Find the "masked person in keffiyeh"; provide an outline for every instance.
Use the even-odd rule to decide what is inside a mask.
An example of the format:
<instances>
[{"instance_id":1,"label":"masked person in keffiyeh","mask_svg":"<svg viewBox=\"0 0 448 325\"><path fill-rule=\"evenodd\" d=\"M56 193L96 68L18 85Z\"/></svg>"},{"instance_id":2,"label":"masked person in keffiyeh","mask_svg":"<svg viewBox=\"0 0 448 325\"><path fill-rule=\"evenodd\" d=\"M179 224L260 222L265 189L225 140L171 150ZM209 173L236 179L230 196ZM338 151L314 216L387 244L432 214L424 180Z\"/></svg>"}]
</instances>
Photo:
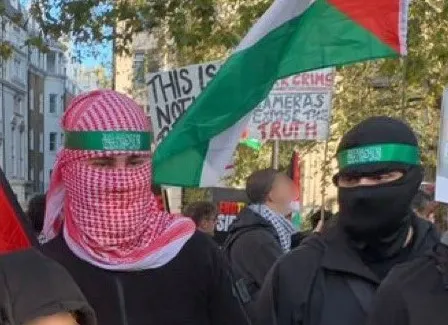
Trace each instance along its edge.
<instances>
[{"instance_id":1,"label":"masked person in keffiyeh","mask_svg":"<svg viewBox=\"0 0 448 325\"><path fill-rule=\"evenodd\" d=\"M155 197L151 190L151 161L149 123L144 113L136 103L126 96L110 90L99 90L82 95L74 99L62 119L62 126L65 132L65 145L59 154L53 172L47 198L47 209L42 236L48 241L43 248L44 252L61 263L70 271L98 315L99 325L196 324L245 324L241 309L233 296L226 270L215 245L206 235L196 232L194 223L190 219L160 211Z\"/></svg>"}]
</instances>

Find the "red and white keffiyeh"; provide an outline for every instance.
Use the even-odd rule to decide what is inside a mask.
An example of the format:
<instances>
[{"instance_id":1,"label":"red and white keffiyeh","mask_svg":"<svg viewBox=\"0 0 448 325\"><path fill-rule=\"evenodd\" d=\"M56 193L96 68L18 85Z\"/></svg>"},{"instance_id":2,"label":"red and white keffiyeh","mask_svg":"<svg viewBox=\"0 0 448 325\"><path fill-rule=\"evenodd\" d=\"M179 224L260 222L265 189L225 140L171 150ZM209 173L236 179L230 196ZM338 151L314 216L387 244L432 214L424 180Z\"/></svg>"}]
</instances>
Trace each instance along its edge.
<instances>
[{"instance_id":1,"label":"red and white keffiyeh","mask_svg":"<svg viewBox=\"0 0 448 325\"><path fill-rule=\"evenodd\" d=\"M124 151L82 150L65 148L60 151L52 174L50 186L47 196L47 208L42 236L48 241L54 238L62 231L65 241L74 254L80 258L102 269L130 271L155 268L165 265L176 256L195 231L194 223L190 219L169 214L160 210L155 197L151 190L151 167L150 162L135 167L105 168L90 165L85 162L91 158L107 157L119 154L149 156L150 151ZM62 126L65 132L94 131L133 131L148 132L150 127L148 120L144 113L136 103L126 96L110 90L99 90L82 95L74 99L62 119Z\"/></svg>"}]
</instances>

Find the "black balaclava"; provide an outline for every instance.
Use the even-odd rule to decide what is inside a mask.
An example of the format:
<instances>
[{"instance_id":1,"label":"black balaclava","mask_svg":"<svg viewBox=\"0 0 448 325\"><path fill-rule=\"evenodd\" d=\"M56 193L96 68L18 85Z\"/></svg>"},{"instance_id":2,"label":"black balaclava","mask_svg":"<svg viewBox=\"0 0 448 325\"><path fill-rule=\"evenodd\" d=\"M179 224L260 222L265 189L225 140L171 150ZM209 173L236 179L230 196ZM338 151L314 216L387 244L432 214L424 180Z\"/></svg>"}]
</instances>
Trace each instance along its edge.
<instances>
[{"instance_id":1,"label":"black balaclava","mask_svg":"<svg viewBox=\"0 0 448 325\"><path fill-rule=\"evenodd\" d=\"M362 186L351 188L339 188L338 195L340 210L339 220L342 227L357 248L367 254L367 258L374 260L390 257L398 253L405 244L413 218L411 211L411 203L418 190L423 177L418 148L417 138L409 126L398 120L386 117L374 117L366 120L357 125L344 136L338 148L337 154L340 171L335 177L336 182L339 175L366 176L372 176L391 171L402 171L405 175L396 181L382 185L370 186Z\"/></svg>"}]
</instances>

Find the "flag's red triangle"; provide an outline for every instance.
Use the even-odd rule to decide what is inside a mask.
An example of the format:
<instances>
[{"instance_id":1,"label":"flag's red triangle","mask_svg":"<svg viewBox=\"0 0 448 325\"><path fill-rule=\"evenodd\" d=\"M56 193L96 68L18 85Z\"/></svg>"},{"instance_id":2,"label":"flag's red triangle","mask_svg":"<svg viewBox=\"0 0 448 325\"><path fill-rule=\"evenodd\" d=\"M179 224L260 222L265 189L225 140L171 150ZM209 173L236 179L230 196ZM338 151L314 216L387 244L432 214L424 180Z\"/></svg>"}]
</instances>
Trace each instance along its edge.
<instances>
[{"instance_id":1,"label":"flag's red triangle","mask_svg":"<svg viewBox=\"0 0 448 325\"><path fill-rule=\"evenodd\" d=\"M399 53L401 53L400 48L400 15L401 7L400 2L404 0L327 0L328 2L355 22L363 27L375 35L379 39ZM407 8L403 8L403 10L407 10Z\"/></svg>"},{"instance_id":2,"label":"flag's red triangle","mask_svg":"<svg viewBox=\"0 0 448 325\"><path fill-rule=\"evenodd\" d=\"M31 230L29 225L26 221L24 214L17 201L3 172L0 169L0 254L2 254L28 248L37 243L37 239Z\"/></svg>"}]
</instances>

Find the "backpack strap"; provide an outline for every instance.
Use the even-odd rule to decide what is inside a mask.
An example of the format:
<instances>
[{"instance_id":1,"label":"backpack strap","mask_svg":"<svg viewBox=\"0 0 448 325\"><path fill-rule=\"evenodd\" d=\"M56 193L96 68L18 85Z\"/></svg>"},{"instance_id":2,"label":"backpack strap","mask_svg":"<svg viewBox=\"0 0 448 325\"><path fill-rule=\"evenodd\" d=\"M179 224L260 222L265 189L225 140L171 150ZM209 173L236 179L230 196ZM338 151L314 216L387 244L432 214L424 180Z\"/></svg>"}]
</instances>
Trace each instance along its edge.
<instances>
[{"instance_id":1,"label":"backpack strap","mask_svg":"<svg viewBox=\"0 0 448 325\"><path fill-rule=\"evenodd\" d=\"M228 237L225 242L222 248L226 261L229 266L230 270L230 276L232 284L232 289L234 294L238 299L243 306L251 302L254 294L259 288L256 286L255 282L249 280L240 275L235 269L232 264L230 251L233 245L239 237L240 238L242 235L259 228L255 227L248 227L236 232Z\"/></svg>"}]
</instances>

